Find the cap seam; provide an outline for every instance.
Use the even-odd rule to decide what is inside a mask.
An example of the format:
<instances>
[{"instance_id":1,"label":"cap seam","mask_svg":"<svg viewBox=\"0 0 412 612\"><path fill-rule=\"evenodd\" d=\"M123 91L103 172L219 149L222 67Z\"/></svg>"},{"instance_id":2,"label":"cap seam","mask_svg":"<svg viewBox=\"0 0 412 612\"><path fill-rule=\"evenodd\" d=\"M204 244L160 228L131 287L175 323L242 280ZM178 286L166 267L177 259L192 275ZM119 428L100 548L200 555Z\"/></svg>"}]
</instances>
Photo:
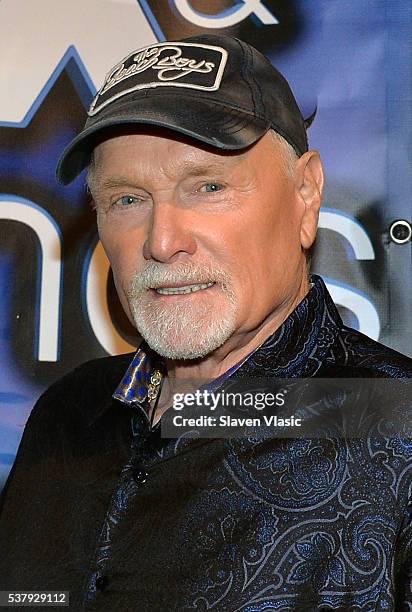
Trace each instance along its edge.
<instances>
[{"instance_id":1,"label":"cap seam","mask_svg":"<svg viewBox=\"0 0 412 612\"><path fill-rule=\"evenodd\" d=\"M237 43L238 43L241 50L242 56L243 61L241 65L241 75L244 82L247 85L252 102L254 110L256 109L256 103L253 89L249 80L249 71L250 73L249 67L250 59L247 52L249 50L244 46L240 40L236 38Z\"/></svg>"},{"instance_id":2,"label":"cap seam","mask_svg":"<svg viewBox=\"0 0 412 612\"><path fill-rule=\"evenodd\" d=\"M197 99L199 99L212 103L212 104L240 111L245 113L252 117L255 117L260 120L265 121L271 121L270 118L264 116L250 111L250 109L247 109L240 106L226 103L219 100L213 99L199 95L198 94ZM165 92L161 97L171 96L176 97L176 92L171 93ZM93 125L98 123L97 119L96 121L92 123L87 127L92 127ZM130 99L127 104L127 106L130 106ZM98 117L97 113L93 118ZM110 117L107 118L110 119Z\"/></svg>"},{"instance_id":3,"label":"cap seam","mask_svg":"<svg viewBox=\"0 0 412 612\"><path fill-rule=\"evenodd\" d=\"M254 87L252 87L252 81L255 85L256 82L254 78L253 71L252 66L253 68L253 59L249 48L247 44L241 45L244 58L245 58L245 70L244 68L245 75L244 79L248 86L250 93L254 109L258 109L258 105L256 104L256 100Z\"/></svg>"},{"instance_id":4,"label":"cap seam","mask_svg":"<svg viewBox=\"0 0 412 612\"><path fill-rule=\"evenodd\" d=\"M246 43L248 49L250 54L250 60L251 65L250 74L250 78L253 82L257 91L259 99L259 106L254 99L255 107L264 108L264 104L262 90L261 86L259 82L255 77L255 73L254 69L255 63L255 59L251 47Z\"/></svg>"}]
</instances>

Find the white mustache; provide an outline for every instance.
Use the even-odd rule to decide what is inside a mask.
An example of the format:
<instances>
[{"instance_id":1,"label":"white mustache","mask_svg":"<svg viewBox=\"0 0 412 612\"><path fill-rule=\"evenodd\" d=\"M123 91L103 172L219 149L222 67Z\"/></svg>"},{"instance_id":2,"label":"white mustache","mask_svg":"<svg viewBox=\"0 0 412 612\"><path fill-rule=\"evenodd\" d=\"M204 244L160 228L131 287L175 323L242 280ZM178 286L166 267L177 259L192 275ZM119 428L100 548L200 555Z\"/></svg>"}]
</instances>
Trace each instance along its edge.
<instances>
[{"instance_id":1,"label":"white mustache","mask_svg":"<svg viewBox=\"0 0 412 612\"><path fill-rule=\"evenodd\" d=\"M218 267L207 264L190 265L186 264L178 264L172 267L169 265L151 261L147 265L142 271L137 273L131 281L129 295L135 297L149 289L160 287L166 287L170 284L174 283L191 284L205 284L213 282L221 285L224 291L229 284L229 277L225 271Z\"/></svg>"}]
</instances>

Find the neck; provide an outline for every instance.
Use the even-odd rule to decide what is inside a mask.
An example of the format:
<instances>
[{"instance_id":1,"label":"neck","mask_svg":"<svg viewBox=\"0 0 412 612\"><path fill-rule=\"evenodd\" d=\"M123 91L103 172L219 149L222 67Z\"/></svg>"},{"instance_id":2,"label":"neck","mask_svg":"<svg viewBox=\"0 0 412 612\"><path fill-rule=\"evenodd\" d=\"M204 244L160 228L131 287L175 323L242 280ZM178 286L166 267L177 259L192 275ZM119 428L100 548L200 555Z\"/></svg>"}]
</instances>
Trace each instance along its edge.
<instances>
[{"instance_id":1,"label":"neck","mask_svg":"<svg viewBox=\"0 0 412 612\"><path fill-rule=\"evenodd\" d=\"M308 292L310 286L306 274L295 292L255 327L244 332L240 331L234 334L227 342L212 353L201 359L184 361L166 360L167 376L163 383L156 416L159 417L169 405L173 394L193 390L198 384L212 380L223 374L232 367L241 362L279 328ZM188 384L193 380L193 388L188 388Z\"/></svg>"}]
</instances>

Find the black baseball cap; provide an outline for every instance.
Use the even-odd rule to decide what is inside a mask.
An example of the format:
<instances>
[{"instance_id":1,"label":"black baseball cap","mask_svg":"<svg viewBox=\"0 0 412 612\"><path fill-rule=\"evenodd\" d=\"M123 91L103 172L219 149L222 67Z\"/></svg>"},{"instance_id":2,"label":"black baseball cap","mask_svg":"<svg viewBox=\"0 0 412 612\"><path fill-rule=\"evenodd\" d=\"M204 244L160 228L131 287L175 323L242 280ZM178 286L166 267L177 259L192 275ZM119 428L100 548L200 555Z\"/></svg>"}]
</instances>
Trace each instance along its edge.
<instances>
[{"instance_id":1,"label":"black baseball cap","mask_svg":"<svg viewBox=\"0 0 412 612\"><path fill-rule=\"evenodd\" d=\"M305 122L287 81L268 59L248 43L229 36L201 35L173 42L161 42L133 51L110 71L90 107L84 129L65 149L58 162L56 176L61 183L68 184L89 164L94 147L107 135L113 135L117 128L141 125L159 126L181 133L210 146L225 150L238 150L251 146L271 128L280 134L294 149L299 156L308 150Z\"/></svg>"}]
</instances>

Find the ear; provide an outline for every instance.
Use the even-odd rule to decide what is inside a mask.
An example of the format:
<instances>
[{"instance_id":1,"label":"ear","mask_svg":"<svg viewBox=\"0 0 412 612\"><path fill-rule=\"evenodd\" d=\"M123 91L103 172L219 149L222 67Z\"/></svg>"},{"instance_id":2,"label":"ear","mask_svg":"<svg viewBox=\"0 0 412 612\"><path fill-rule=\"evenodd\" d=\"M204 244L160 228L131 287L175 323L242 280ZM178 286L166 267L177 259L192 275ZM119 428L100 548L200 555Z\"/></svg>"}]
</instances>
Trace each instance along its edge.
<instances>
[{"instance_id":1,"label":"ear","mask_svg":"<svg viewBox=\"0 0 412 612\"><path fill-rule=\"evenodd\" d=\"M304 207L303 215L301 221L300 236L301 244L304 249L309 249L315 240L318 222L319 213L322 197L324 179L322 163L318 152L311 150L300 157L295 166L295 184L298 196Z\"/></svg>"}]
</instances>

